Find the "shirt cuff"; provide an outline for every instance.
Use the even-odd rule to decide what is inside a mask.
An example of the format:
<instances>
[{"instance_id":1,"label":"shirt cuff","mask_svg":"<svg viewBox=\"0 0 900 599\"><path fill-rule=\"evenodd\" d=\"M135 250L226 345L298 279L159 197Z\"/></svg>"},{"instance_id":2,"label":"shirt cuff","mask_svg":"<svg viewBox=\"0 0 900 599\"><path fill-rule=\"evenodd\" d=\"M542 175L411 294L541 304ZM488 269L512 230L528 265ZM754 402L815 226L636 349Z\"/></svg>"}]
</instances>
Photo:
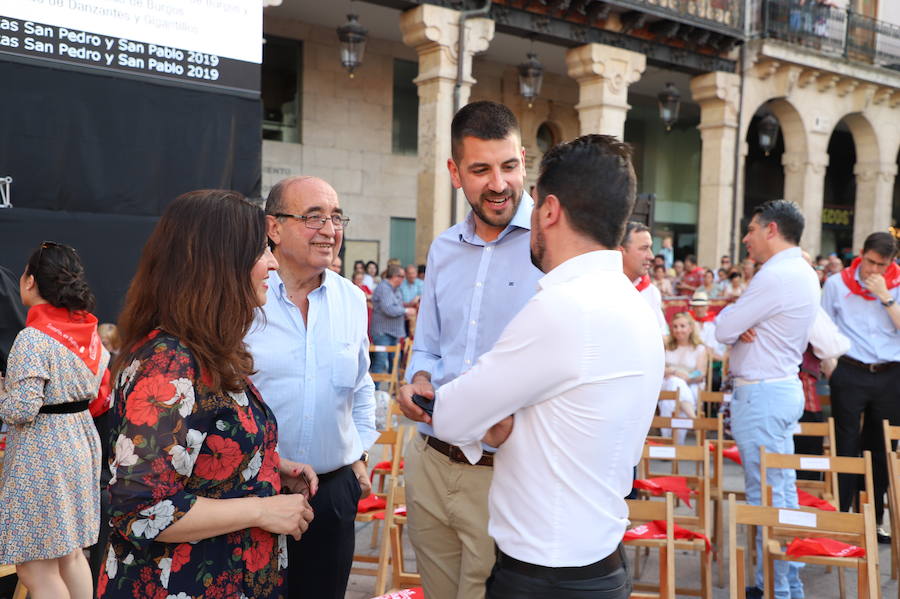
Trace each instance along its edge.
<instances>
[{"instance_id":1,"label":"shirt cuff","mask_svg":"<svg viewBox=\"0 0 900 599\"><path fill-rule=\"evenodd\" d=\"M482 458L483 452L482 444L477 441L460 446L460 448L467 460L473 465L475 465Z\"/></svg>"}]
</instances>

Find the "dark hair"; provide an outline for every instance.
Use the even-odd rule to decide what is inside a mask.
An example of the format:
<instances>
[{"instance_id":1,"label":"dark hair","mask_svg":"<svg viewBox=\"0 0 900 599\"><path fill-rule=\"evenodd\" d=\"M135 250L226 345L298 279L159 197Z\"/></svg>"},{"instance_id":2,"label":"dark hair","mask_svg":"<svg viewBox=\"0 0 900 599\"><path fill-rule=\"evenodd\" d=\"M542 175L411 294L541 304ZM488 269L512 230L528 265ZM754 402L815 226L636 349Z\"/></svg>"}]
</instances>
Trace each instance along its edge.
<instances>
[{"instance_id":1,"label":"dark hair","mask_svg":"<svg viewBox=\"0 0 900 599\"><path fill-rule=\"evenodd\" d=\"M369 265L373 265L376 267L376 271L378 268L378 264L374 261L369 260L365 265L365 266L367 270Z\"/></svg>"},{"instance_id":2,"label":"dark hair","mask_svg":"<svg viewBox=\"0 0 900 599\"><path fill-rule=\"evenodd\" d=\"M250 272L266 248L266 220L262 210L248 201L239 192L224 190L198 190L181 195L169 204L144 247L135 276L129 288L119 322L123 348L116 363L116 370L127 364L133 347L157 327L176 337L191 351L212 390L239 391L244 387L244 378L253 373L253 360L243 341L253 321L254 311L259 304L251 283Z\"/></svg>"},{"instance_id":3,"label":"dark hair","mask_svg":"<svg viewBox=\"0 0 900 599\"><path fill-rule=\"evenodd\" d=\"M784 200L769 200L755 207L752 212L751 218L756 216L761 225L766 225L773 222L777 225L780 235L788 242L795 245L799 245L805 223L803 215L796 203Z\"/></svg>"},{"instance_id":4,"label":"dark hair","mask_svg":"<svg viewBox=\"0 0 900 599\"><path fill-rule=\"evenodd\" d=\"M490 101L479 101L468 104L460 109L454 116L451 125L451 151L453 159L458 163L461 158L463 138L468 137L473 137L483 140L503 140L513 133L520 136L519 124L513 112L505 105Z\"/></svg>"},{"instance_id":5,"label":"dark hair","mask_svg":"<svg viewBox=\"0 0 900 599\"><path fill-rule=\"evenodd\" d=\"M546 196L550 194L555 195L568 215L571 226L576 230L587 235L605 247L614 248L619 246L624 233L626 220L631 213L635 202L635 176L631 161L631 148L610 135L589 134L556 146L549 150L542 159L540 169L537 206L541 206Z\"/></svg>"},{"instance_id":6,"label":"dark hair","mask_svg":"<svg viewBox=\"0 0 900 599\"><path fill-rule=\"evenodd\" d=\"M740 278L742 277L741 273L740 273L736 271L732 271L728 276L728 279L731 280L736 278Z\"/></svg>"},{"instance_id":7,"label":"dark hair","mask_svg":"<svg viewBox=\"0 0 900 599\"><path fill-rule=\"evenodd\" d=\"M426 265L424 264L420 264L417 266L417 270L418 274L424 274L426 271Z\"/></svg>"},{"instance_id":8,"label":"dark hair","mask_svg":"<svg viewBox=\"0 0 900 599\"><path fill-rule=\"evenodd\" d=\"M34 276L38 292L42 298L55 307L65 308L72 312L93 312L95 305L95 298L85 278L84 269L79 256L75 249L69 246L45 240L30 256L24 274Z\"/></svg>"},{"instance_id":9,"label":"dark hair","mask_svg":"<svg viewBox=\"0 0 900 599\"><path fill-rule=\"evenodd\" d=\"M633 233L650 232L650 228L638 221L627 221L625 231L621 245L624 246L630 242Z\"/></svg>"},{"instance_id":10,"label":"dark hair","mask_svg":"<svg viewBox=\"0 0 900 599\"><path fill-rule=\"evenodd\" d=\"M399 275L405 275L405 270L402 266L394 264L389 264L385 271L385 278L388 279L394 276Z\"/></svg>"},{"instance_id":11,"label":"dark hair","mask_svg":"<svg viewBox=\"0 0 900 599\"><path fill-rule=\"evenodd\" d=\"M697 265L697 261L696 256L692 254L688 254L684 259L684 262L690 262L695 265Z\"/></svg>"},{"instance_id":12,"label":"dark hair","mask_svg":"<svg viewBox=\"0 0 900 599\"><path fill-rule=\"evenodd\" d=\"M884 258L893 258L898 250L896 238L891 234L887 232L876 232L871 234L865 239L862 250L863 254L869 251L873 251Z\"/></svg>"}]
</instances>

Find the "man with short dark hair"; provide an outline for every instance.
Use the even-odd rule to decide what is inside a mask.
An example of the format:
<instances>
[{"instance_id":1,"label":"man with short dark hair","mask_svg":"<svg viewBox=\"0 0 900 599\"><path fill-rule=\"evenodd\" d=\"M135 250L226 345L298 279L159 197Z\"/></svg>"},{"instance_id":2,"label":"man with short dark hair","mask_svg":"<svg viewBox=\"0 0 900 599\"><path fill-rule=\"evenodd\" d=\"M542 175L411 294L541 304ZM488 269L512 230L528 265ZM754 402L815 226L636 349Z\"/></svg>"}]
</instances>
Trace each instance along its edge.
<instances>
[{"instance_id":1,"label":"man with short dark hair","mask_svg":"<svg viewBox=\"0 0 900 599\"><path fill-rule=\"evenodd\" d=\"M660 291L652 282L648 272L653 258L652 249L652 238L649 227L637 221L629 221L626 225L625 232L622 243L618 249L622 252L623 270L625 274L632 282L656 315L661 334L666 335L668 330L662 308L662 299Z\"/></svg>"},{"instance_id":2,"label":"man with short dark hair","mask_svg":"<svg viewBox=\"0 0 900 599\"><path fill-rule=\"evenodd\" d=\"M486 455L471 465L460 449L434 433L423 411L410 400L413 393L428 397L472 367L481 355L491 348L506 325L533 295L540 273L529 261L532 198L524 192L524 156L518 122L508 107L492 102L474 102L460 108L451 125L452 155L447 161L453 185L463 192L472 210L465 219L438 236L431 245L410 365L411 383L399 389L398 404L406 416L421 423L405 460L409 530L426 596L438 599L480 599L494 559L494 542L488 534L488 491L493 473L493 448L486 447Z\"/></svg>"},{"instance_id":3,"label":"man with short dark hair","mask_svg":"<svg viewBox=\"0 0 900 599\"><path fill-rule=\"evenodd\" d=\"M882 420L887 419L894 425L900 423L900 268L893 262L897 252L897 240L888 232L876 232L866 238L860 255L837 276L830 277L824 282L822 307L851 342L850 350L840 358L829 382L839 455L858 456L865 450L872 451L876 515L880 542L889 542L889 533L881 526L884 508L884 497L888 482ZM842 510L849 510L859 489L857 476L840 475L840 501ZM859 421L864 413L864 426L860 432Z\"/></svg>"},{"instance_id":4,"label":"man with short dark hair","mask_svg":"<svg viewBox=\"0 0 900 599\"><path fill-rule=\"evenodd\" d=\"M804 398L798 373L819 303L819 287L816 275L803 257L798 246L804 225L804 218L796 204L782 200L765 202L756 208L743 241L751 258L763 266L735 303L725 308L716 318L716 337L719 342L732 346L730 357L730 370L735 377L733 398L731 402L731 429L742 459L747 502L754 505L760 505L760 446L773 453L793 454L793 431L803 412ZM772 469L767 480L772 489L772 506L790 508L798 507L794 470ZM778 560L775 565L775 598L804 597L797 564ZM757 563L756 587L748 589L747 597L760 597L763 584L762 563L760 559Z\"/></svg>"},{"instance_id":5,"label":"man with short dark hair","mask_svg":"<svg viewBox=\"0 0 900 599\"><path fill-rule=\"evenodd\" d=\"M534 298L514 317L492 348L470 370L438 389L433 409L435 433L458 444L471 463L482 458L482 440L499 447L490 495L490 534L497 543L497 559L486 585L488 599L585 599L589 598L626 599L631 593L631 582L621 541L628 522L628 509L623 498L631 488L633 467L640 459L644 441L655 410L664 367L664 353L653 313L623 273L620 246L626 218L633 207L635 183L628 147L609 136L588 135L550 149L542 160L537 203L532 214L531 259L544 273Z\"/></svg>"},{"instance_id":6,"label":"man with short dark hair","mask_svg":"<svg viewBox=\"0 0 900 599\"><path fill-rule=\"evenodd\" d=\"M698 265L695 255L689 253L684 260L684 274L678 286L680 295L692 296L695 291L703 285L704 269Z\"/></svg>"}]
</instances>

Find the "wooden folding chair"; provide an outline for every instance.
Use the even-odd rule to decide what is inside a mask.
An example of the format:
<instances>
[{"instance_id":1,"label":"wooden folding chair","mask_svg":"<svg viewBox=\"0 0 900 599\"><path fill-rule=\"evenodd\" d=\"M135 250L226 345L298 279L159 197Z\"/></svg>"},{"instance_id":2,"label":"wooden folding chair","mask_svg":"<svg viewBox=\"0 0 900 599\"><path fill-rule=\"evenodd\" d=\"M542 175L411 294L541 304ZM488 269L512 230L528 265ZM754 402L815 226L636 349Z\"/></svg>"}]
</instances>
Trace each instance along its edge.
<instances>
[{"instance_id":1,"label":"wooden folding chair","mask_svg":"<svg viewBox=\"0 0 900 599\"><path fill-rule=\"evenodd\" d=\"M829 417L825 422L798 422L793 433L793 437L818 437L822 439L823 449L823 456L836 456L836 438L833 418ZM798 488L824 498L836 500L837 496L832 494L837 487L837 478L832 471L823 471L823 480L797 479L796 484ZM828 493L830 497L823 495Z\"/></svg>"},{"instance_id":2,"label":"wooden folding chair","mask_svg":"<svg viewBox=\"0 0 900 599\"><path fill-rule=\"evenodd\" d=\"M370 476L373 491L380 493L386 493L386 479L393 473L394 451L394 445L385 445L379 453L378 458L374 463ZM415 428L411 427L392 427L392 412L397 403L392 401L389 405L387 430L396 430L400 433L398 469L394 475L402 475L404 467L404 455L407 442ZM399 408L396 409L399 414Z\"/></svg>"},{"instance_id":3,"label":"wooden folding chair","mask_svg":"<svg viewBox=\"0 0 900 599\"><path fill-rule=\"evenodd\" d=\"M401 347L400 343L386 346L382 345L369 344L369 353L389 353L390 372L382 373L369 373L374 383L375 381L377 387L379 383L384 382L388 383L388 387L387 391L392 398L396 397L396 393L399 387L399 361Z\"/></svg>"},{"instance_id":4,"label":"wooden folding chair","mask_svg":"<svg viewBox=\"0 0 900 599\"><path fill-rule=\"evenodd\" d=\"M888 468L889 481L888 492L888 506L890 515L891 533L891 579L897 579L900 568L900 559L897 558L900 554L900 457L894 449L895 442L900 441L900 426L892 426L886 418L883 422L883 432ZM898 586L898 599L900 599L900 586Z\"/></svg>"},{"instance_id":5,"label":"wooden folding chair","mask_svg":"<svg viewBox=\"0 0 900 599\"><path fill-rule=\"evenodd\" d=\"M404 528L407 522L406 514L395 514L388 530L390 541L390 559L392 570L392 591L421 586L421 578L418 573L406 571L405 566L402 537ZM393 491L393 505L398 506L406 506L405 487L395 481Z\"/></svg>"},{"instance_id":6,"label":"wooden folding chair","mask_svg":"<svg viewBox=\"0 0 900 599\"><path fill-rule=\"evenodd\" d=\"M407 369L412 356L412 351L413 339L411 335L403 339L400 358L399 362L398 379L401 385L410 382L409 380L414 373L407 373ZM408 378L407 374L411 375Z\"/></svg>"},{"instance_id":7,"label":"wooden folding chair","mask_svg":"<svg viewBox=\"0 0 900 599\"><path fill-rule=\"evenodd\" d=\"M28 592L24 584L19 580L16 585L14 592L11 599L26 599ZM0 565L0 578L2 578L16 574L16 567L13 565Z\"/></svg>"},{"instance_id":8,"label":"wooden folding chair","mask_svg":"<svg viewBox=\"0 0 900 599\"><path fill-rule=\"evenodd\" d=\"M355 554L352 561L370 564L376 564L376 568L360 567L352 567L351 572L355 574L367 575L376 577L376 595L383 594L386 581L389 554L387 535L383 535L378 555ZM386 503L385 508L356 514L355 521L364 523L369 522L373 525L372 548L378 544L379 519L383 518L388 524L393 518L393 511L390 505L389 493L379 492L373 488L372 495L383 498ZM398 475L403 434L401 430L382 431L375 443L376 446L388 447L392 456L391 463L390 477L393 481Z\"/></svg>"},{"instance_id":9,"label":"wooden folding chair","mask_svg":"<svg viewBox=\"0 0 900 599\"><path fill-rule=\"evenodd\" d=\"M838 474L856 474L864 476L865 491L860 493L860 506L866 504L874 497L871 452L865 450L863 458L851 457L769 453L761 446L760 451L760 470L761 502L763 506L771 506L770 490L767 484L767 469L786 469L824 472L826 477L817 497L830 503L838 512L839 508ZM845 595L844 569L838 569L839 592L842 599ZM769 534L774 537L785 537L789 532L777 527L771 530ZM813 487L809 490L815 492L817 488ZM826 480L830 486L825 486ZM813 510L818 513L823 510ZM751 555L755 552L751 548Z\"/></svg>"},{"instance_id":10,"label":"wooden folding chair","mask_svg":"<svg viewBox=\"0 0 900 599\"><path fill-rule=\"evenodd\" d=\"M658 476L671 476L673 466L669 464L669 472L655 472L652 468L652 462L666 462L677 461L679 465L679 472L694 472L694 474L679 474L694 495L692 500L694 505L689 513L675 513L675 524L703 535L710 540L712 536L712 527L710 515L710 487L709 448L705 445L701 446L683 445L663 446L645 445L638 471L640 478L650 478ZM705 539L680 540L676 540L676 549L697 552L700 556L701 578L701 588L676 588L674 593L699 596L705 599L712 599L712 551L707 551ZM635 583L634 588L639 591L654 590L654 586L643 583ZM636 579L640 577L639 563L636 555L634 571ZM647 496L647 492L641 491L642 495Z\"/></svg>"},{"instance_id":11,"label":"wooden folding chair","mask_svg":"<svg viewBox=\"0 0 900 599\"><path fill-rule=\"evenodd\" d=\"M737 547L737 525L760 527L762 531L763 568L764 576L764 596L768 599L774 597L774 581L773 570L774 560L796 562L856 569L858 578L857 599L880 599L880 583L878 569L878 547L875 532L874 506L870 503L863 504L861 514L823 511L806 508L789 509L738 504L734 495L729 495L729 506L730 598L734 599L743 598L745 585L743 550ZM779 541L770 537L770 530L777 528L794 537L830 538L862 547L866 552L865 557L789 556ZM755 545L755 536L748 532L745 540L748 545Z\"/></svg>"},{"instance_id":12,"label":"wooden folding chair","mask_svg":"<svg viewBox=\"0 0 900 599\"><path fill-rule=\"evenodd\" d=\"M623 540L624 545L639 547L655 548L659 550L659 573L658 592L645 591L632 593L631 599L675 599L675 553L674 524L674 499L672 493L666 493L665 501L626 500L629 511L629 520L632 527L656 521L664 521L666 528L666 539L639 539Z\"/></svg>"}]
</instances>

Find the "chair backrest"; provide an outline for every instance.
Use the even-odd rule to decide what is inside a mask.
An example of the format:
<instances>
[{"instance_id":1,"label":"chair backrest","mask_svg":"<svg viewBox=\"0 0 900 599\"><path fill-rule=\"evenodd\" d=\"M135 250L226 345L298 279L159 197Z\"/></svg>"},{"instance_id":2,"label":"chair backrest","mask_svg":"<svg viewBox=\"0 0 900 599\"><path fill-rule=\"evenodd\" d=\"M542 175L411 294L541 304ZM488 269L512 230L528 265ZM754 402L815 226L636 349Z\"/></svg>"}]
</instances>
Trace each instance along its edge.
<instances>
[{"instance_id":1,"label":"chair backrest","mask_svg":"<svg viewBox=\"0 0 900 599\"><path fill-rule=\"evenodd\" d=\"M823 441L823 447L828 447L828 455L834 455L836 451L836 438L834 421L833 417L830 417L823 422L798 422L793 432L793 436L820 437Z\"/></svg>"},{"instance_id":2,"label":"chair backrest","mask_svg":"<svg viewBox=\"0 0 900 599\"><path fill-rule=\"evenodd\" d=\"M769 453L761 445L760 450L760 480L761 488L765 491L767 482L767 469L771 468L813 471L817 471L831 474L829 493L832 499L839 497L838 490L837 474L856 474L863 475L866 495L869 501L874 497L871 451L865 451L862 458L852 457ZM762 505L768 505L768 492L762 492Z\"/></svg>"},{"instance_id":3,"label":"chair backrest","mask_svg":"<svg viewBox=\"0 0 900 599\"><path fill-rule=\"evenodd\" d=\"M883 433L885 445L885 451L887 455L895 451L893 442L900 441L900 426L892 426L888 419L883 419Z\"/></svg>"},{"instance_id":4,"label":"chair backrest","mask_svg":"<svg viewBox=\"0 0 900 599\"><path fill-rule=\"evenodd\" d=\"M374 446L378 446L385 450L390 457L385 459L391 463L390 476L396 478L399 473L400 461L402 453L402 445L405 438L405 430L403 427L381 431L378 438L375 442Z\"/></svg>"},{"instance_id":5,"label":"chair backrest","mask_svg":"<svg viewBox=\"0 0 900 599\"><path fill-rule=\"evenodd\" d=\"M399 361L398 378L400 385L408 383L411 376L407 376L407 369L412 357L413 338L409 336L403 339Z\"/></svg>"},{"instance_id":6,"label":"chair backrest","mask_svg":"<svg viewBox=\"0 0 900 599\"><path fill-rule=\"evenodd\" d=\"M662 542L660 557L659 593L651 595L660 599L675 599L675 578L674 497L671 492L666 492L664 501L626 500L629 512L628 518L632 527L654 521L661 521L665 523L666 537ZM649 596L642 593L642 597ZM626 545L629 541L623 541Z\"/></svg>"},{"instance_id":7,"label":"chair backrest","mask_svg":"<svg viewBox=\"0 0 900 599\"><path fill-rule=\"evenodd\" d=\"M388 382L390 386L388 392L393 396L395 395L399 384L399 360L401 348L401 344L387 345L388 346L380 345L370 344L369 349L369 353L374 353L385 352L389 354L390 372L382 373L370 373L371 378L375 383L384 382Z\"/></svg>"},{"instance_id":8,"label":"chair backrest","mask_svg":"<svg viewBox=\"0 0 900 599\"><path fill-rule=\"evenodd\" d=\"M759 526L762 531L762 545L764 554L768 554L769 530L777 526L780 535L803 537L840 538L858 545L866 550L865 565L869 584L870 598L877 599L880 595L880 581L878 575L878 546L875 533L874 505L867 503L862 506L862 513L855 513L822 511L809 508L790 509L744 504L738 504L734 494L729 494L729 539L731 563L731 588L743 588L738 579L737 570L743 566L742 560L738 559L736 553L737 524ZM846 566L858 568L857 558L842 558L847 560ZM766 588L769 588L771 570L764 566L763 571L767 579Z\"/></svg>"},{"instance_id":9,"label":"chair backrest","mask_svg":"<svg viewBox=\"0 0 900 599\"><path fill-rule=\"evenodd\" d=\"M685 516L679 513L675 518L676 523L688 526L709 536L712 534L711 525L709 461L709 448L705 444L701 446L691 445L679 445L667 446L645 445L642 452L642 459L638 469L640 478L660 476L672 476L671 472L660 473L652 471L650 467L651 461L657 460L679 464L675 471L684 478L689 488L696 492L693 509L694 515ZM681 468L681 465L687 466L694 465L694 474L680 474L692 470L688 468Z\"/></svg>"},{"instance_id":10,"label":"chair backrest","mask_svg":"<svg viewBox=\"0 0 900 599\"><path fill-rule=\"evenodd\" d=\"M678 401L679 399L680 393L679 388L672 391L660 390L658 400L673 400Z\"/></svg>"}]
</instances>

